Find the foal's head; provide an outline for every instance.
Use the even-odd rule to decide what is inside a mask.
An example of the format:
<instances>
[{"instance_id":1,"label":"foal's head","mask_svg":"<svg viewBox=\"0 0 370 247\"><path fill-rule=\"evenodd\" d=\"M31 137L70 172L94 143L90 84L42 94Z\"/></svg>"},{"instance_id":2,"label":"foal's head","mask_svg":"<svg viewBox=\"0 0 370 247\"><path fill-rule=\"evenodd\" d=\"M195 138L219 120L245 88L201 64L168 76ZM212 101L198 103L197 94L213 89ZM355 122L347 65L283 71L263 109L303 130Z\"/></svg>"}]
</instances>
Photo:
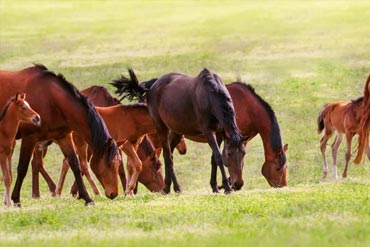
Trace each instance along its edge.
<instances>
[{"instance_id":1,"label":"foal's head","mask_svg":"<svg viewBox=\"0 0 370 247\"><path fill-rule=\"evenodd\" d=\"M24 99L26 99L26 95L25 93L19 94L21 93L17 93L14 98L13 105L14 109L16 112L16 116L18 120L19 121L28 122L33 124L37 126L41 126L41 119L38 113L37 113L30 107L29 103ZM12 106L9 106L9 108L12 108ZM7 109L9 111L12 109Z\"/></svg>"}]
</instances>

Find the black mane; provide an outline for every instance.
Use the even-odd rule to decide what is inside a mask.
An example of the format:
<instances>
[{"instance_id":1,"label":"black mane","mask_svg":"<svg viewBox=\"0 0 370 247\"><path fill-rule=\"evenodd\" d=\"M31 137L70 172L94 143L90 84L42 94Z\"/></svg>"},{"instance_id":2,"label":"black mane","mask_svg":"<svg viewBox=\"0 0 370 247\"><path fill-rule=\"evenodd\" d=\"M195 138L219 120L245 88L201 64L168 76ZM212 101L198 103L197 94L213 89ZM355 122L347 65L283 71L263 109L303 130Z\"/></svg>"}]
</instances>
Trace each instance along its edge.
<instances>
[{"instance_id":1,"label":"black mane","mask_svg":"<svg viewBox=\"0 0 370 247\"><path fill-rule=\"evenodd\" d=\"M273 151L277 152L277 151L281 150L282 146L282 142L281 137L279 125L274 111L270 105L256 93L254 89L251 85L244 83L239 80L239 81L233 83L235 83L242 86L252 93L255 97L261 104L267 112L270 118L271 122L271 134L270 138ZM284 160L282 164L285 164L285 157L284 155Z\"/></svg>"},{"instance_id":2,"label":"black mane","mask_svg":"<svg viewBox=\"0 0 370 247\"><path fill-rule=\"evenodd\" d=\"M354 100L352 100L350 101L354 104L361 104L363 101L364 97L362 97L364 96L360 97Z\"/></svg>"},{"instance_id":3,"label":"black mane","mask_svg":"<svg viewBox=\"0 0 370 247\"><path fill-rule=\"evenodd\" d=\"M238 130L235 119L235 112L233 104L231 98L220 77L216 74L211 73L208 69L204 68L197 77L202 81L205 82L211 87L211 90L218 99L217 102L219 102L222 110L223 116L223 122L219 123L224 129L227 125L231 129L231 133L227 133L231 136L229 138L230 140L230 145L236 147L240 145L242 141L242 138Z\"/></svg>"},{"instance_id":4,"label":"black mane","mask_svg":"<svg viewBox=\"0 0 370 247\"><path fill-rule=\"evenodd\" d=\"M52 71L48 70L44 65L36 64L35 63L35 67L39 68L43 75L44 76L49 76L53 77L58 84L80 102L87 112L89 126L90 126L93 149L96 155L100 156L106 151L108 151L107 159L108 163L113 159L118 152L118 149L114 141L108 148L105 144L110 143L111 138L105 124L98 113L93 105L87 97L80 93L80 92L72 83L68 82L62 74L57 75Z\"/></svg>"}]
</instances>

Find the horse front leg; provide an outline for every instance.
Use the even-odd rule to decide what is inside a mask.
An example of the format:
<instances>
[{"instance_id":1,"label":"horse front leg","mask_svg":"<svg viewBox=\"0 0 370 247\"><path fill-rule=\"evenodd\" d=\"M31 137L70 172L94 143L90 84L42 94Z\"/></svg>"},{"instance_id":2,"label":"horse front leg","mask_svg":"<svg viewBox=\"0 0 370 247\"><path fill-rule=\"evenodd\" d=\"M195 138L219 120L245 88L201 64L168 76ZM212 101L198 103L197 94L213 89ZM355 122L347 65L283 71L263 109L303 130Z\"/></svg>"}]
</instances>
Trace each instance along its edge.
<instances>
[{"instance_id":1,"label":"horse front leg","mask_svg":"<svg viewBox=\"0 0 370 247\"><path fill-rule=\"evenodd\" d=\"M5 153L1 153L0 156L0 163L3 176L3 180L5 187L5 189L4 202L7 207L11 207L12 205L12 203L10 197L10 188L12 181L11 175L9 169L8 160L9 160L6 154Z\"/></svg>"},{"instance_id":2,"label":"horse front leg","mask_svg":"<svg viewBox=\"0 0 370 247\"><path fill-rule=\"evenodd\" d=\"M68 162L73 172L78 188L79 199L81 198L85 200L85 206L89 205L94 204L93 200L90 197L87 192L83 182L82 176L78 159L75 152L71 133L69 133L63 138L57 140L57 143L60 147L64 155L68 160Z\"/></svg>"},{"instance_id":3,"label":"horse front leg","mask_svg":"<svg viewBox=\"0 0 370 247\"><path fill-rule=\"evenodd\" d=\"M130 142L127 142L121 146L123 150L127 156L127 180L125 194L127 195L131 195L135 194L133 192L135 188L139 175L142 169L142 163L136 152L135 146Z\"/></svg>"},{"instance_id":4,"label":"horse front leg","mask_svg":"<svg viewBox=\"0 0 370 247\"><path fill-rule=\"evenodd\" d=\"M346 133L345 138L346 136L347 151L346 149L345 158L346 162L344 170L342 176L342 178L347 178L347 171L349 163L351 156L351 144L353 136L353 134L351 133Z\"/></svg>"},{"instance_id":5,"label":"horse front leg","mask_svg":"<svg viewBox=\"0 0 370 247\"><path fill-rule=\"evenodd\" d=\"M222 155L220 151L218 142L217 141L215 133L212 131L206 130L204 132L207 139L208 143L212 150L212 157L214 161L214 164L212 164L211 177L211 186L214 191L212 185L216 184L216 188L217 186L216 176L215 174L217 169L214 167L218 166L221 172L222 178L222 185L225 190L225 194L227 194L231 192L232 191L230 185L229 186L229 181L226 175L226 173L223 162Z\"/></svg>"},{"instance_id":6,"label":"horse front leg","mask_svg":"<svg viewBox=\"0 0 370 247\"><path fill-rule=\"evenodd\" d=\"M68 159L65 156L62 163L62 165L61 172L56 189L56 196L58 196L60 197L62 192L66 176L70 166L69 165Z\"/></svg>"},{"instance_id":7,"label":"horse front leg","mask_svg":"<svg viewBox=\"0 0 370 247\"><path fill-rule=\"evenodd\" d=\"M11 197L14 203L14 205L19 207L21 206L20 199L20 193L22 185L22 184L27 173L30 160L35 146L37 141L35 138L32 137L22 138L21 144L19 160L17 168L17 176L14 188Z\"/></svg>"}]
</instances>

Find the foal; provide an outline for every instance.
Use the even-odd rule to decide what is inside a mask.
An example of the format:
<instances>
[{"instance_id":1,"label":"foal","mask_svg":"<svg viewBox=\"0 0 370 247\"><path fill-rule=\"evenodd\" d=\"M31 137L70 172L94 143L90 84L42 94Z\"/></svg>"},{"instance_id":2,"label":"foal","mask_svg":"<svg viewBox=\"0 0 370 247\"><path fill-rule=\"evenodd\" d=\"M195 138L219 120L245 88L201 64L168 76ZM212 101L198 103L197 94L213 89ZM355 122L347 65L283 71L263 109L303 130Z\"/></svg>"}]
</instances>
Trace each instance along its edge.
<instances>
[{"instance_id":1,"label":"foal","mask_svg":"<svg viewBox=\"0 0 370 247\"><path fill-rule=\"evenodd\" d=\"M324 162L323 167L323 179L327 178L328 168L325 152L326 150L326 145L329 139L336 130L337 135L332 146L333 174L333 179L338 180L337 169L337 155L338 149L344 134L346 139L347 149L345 155L346 164L342 175L343 179L347 177L347 170L351 154L351 143L354 135L359 134L359 130L362 113L362 109L361 106L363 102L363 96L350 102L337 102L328 104L323 107L318 118L318 131L319 135L324 129L324 135L320 141L320 147L323 157ZM370 149L368 147L366 151L369 160L370 158Z\"/></svg>"},{"instance_id":2,"label":"foal","mask_svg":"<svg viewBox=\"0 0 370 247\"><path fill-rule=\"evenodd\" d=\"M28 122L38 126L41 124L40 117L30 106L26 100L25 102L26 94L17 94L11 98L5 105L3 109L0 113L0 160L4 183L6 188L5 193L4 201L7 207L13 206L10 197L10 186L12 182L11 163L11 159L13 151L15 144L15 139L18 128L21 121Z\"/></svg>"}]
</instances>

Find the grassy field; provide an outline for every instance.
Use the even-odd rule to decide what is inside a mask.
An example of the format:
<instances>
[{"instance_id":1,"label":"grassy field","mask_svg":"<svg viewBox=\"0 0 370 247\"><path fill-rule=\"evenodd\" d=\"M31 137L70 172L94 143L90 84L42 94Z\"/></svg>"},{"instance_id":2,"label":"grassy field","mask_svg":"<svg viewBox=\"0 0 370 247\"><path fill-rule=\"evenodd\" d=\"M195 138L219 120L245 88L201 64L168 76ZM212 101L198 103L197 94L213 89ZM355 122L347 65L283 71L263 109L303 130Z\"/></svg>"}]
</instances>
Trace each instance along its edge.
<instances>
[{"instance_id":1,"label":"grassy field","mask_svg":"<svg viewBox=\"0 0 370 247\"><path fill-rule=\"evenodd\" d=\"M262 144L258 136L248 145L244 171L245 185L241 191L228 196L212 194L209 186L210 166L210 148L206 145L188 142L188 153L184 156L174 155L175 166L183 193L166 196L151 194L141 187L136 198L119 197L113 201L95 196L96 206L85 208L82 203L67 195L73 177L69 175L62 198L53 198L48 195L46 184L42 183L42 198L38 200L30 199L30 173L26 178L21 195L22 209L0 207L0 246L316 246L370 246L370 166L367 160L358 166L350 165L348 179L321 181L322 164L316 120L321 107L328 102L354 99L362 95L363 87L370 70L370 2L366 1L104 1L29 1L1 0L0 5L0 70L18 70L29 66L33 63L42 63L55 72L64 74L67 79L82 89L90 85L105 85L126 71L127 67L133 67L141 80L145 80L174 71L197 75L204 66L214 71L222 77L225 83L232 82L238 76L255 87L256 91L275 109L284 143L288 143L288 188L271 190L260 171L264 158ZM61 166L62 156L57 146L52 146L46 160L46 166L56 181ZM341 146L338 159L339 175L343 169L345 145ZM15 173L19 154L18 147L13 158L13 168ZM0 195L4 194L4 186L0 183Z\"/></svg>"}]
</instances>

